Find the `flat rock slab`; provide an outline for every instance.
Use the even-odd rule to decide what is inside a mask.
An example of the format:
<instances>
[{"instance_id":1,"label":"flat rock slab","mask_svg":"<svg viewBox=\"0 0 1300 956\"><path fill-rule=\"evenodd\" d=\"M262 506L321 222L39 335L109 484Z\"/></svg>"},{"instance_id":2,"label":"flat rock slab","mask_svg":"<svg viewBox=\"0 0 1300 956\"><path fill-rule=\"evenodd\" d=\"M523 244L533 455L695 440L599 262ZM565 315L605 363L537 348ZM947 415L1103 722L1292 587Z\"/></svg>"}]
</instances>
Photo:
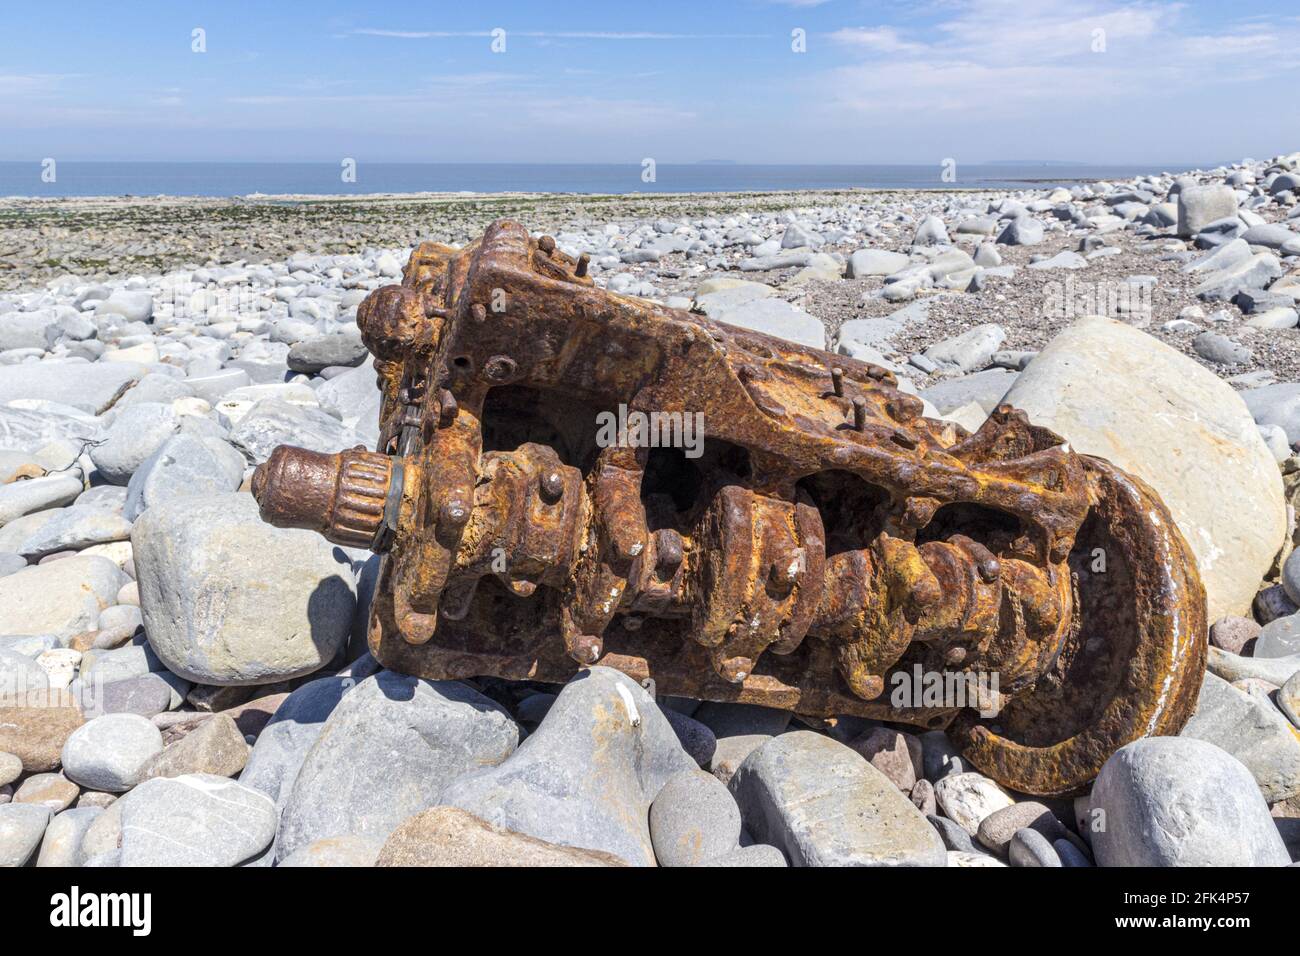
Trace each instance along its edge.
<instances>
[{"instance_id":1,"label":"flat rock slab","mask_svg":"<svg viewBox=\"0 0 1300 956\"><path fill-rule=\"evenodd\" d=\"M306 755L324 727L327 719L344 695L357 685L352 678L332 676L314 680L296 689L278 707L262 729L240 776L240 782L268 795L280 806L286 799Z\"/></svg>"},{"instance_id":2,"label":"flat rock slab","mask_svg":"<svg viewBox=\"0 0 1300 956\"><path fill-rule=\"evenodd\" d=\"M808 731L796 731L776 737L750 755L731 780L730 787L742 811L746 826L755 839L783 850L794 866L946 866L946 849L937 832L891 781L850 748L822 735Z\"/></svg>"},{"instance_id":3,"label":"flat rock slab","mask_svg":"<svg viewBox=\"0 0 1300 956\"><path fill-rule=\"evenodd\" d=\"M1265 799L1271 804L1300 793L1300 732L1273 703L1267 696L1243 692L1212 673L1206 673L1196 708L1180 736L1205 741L1232 755L1252 773Z\"/></svg>"},{"instance_id":4,"label":"flat rock slab","mask_svg":"<svg viewBox=\"0 0 1300 956\"><path fill-rule=\"evenodd\" d=\"M826 331L821 321L796 305L777 298L756 298L722 313L719 320L724 323L818 349L826 348Z\"/></svg>"},{"instance_id":5,"label":"flat rock slab","mask_svg":"<svg viewBox=\"0 0 1300 956\"><path fill-rule=\"evenodd\" d=\"M55 402L97 415L109 408L115 400L149 371L145 366L126 362L93 363L71 362L40 362L0 367L0 406L15 400L43 400Z\"/></svg>"},{"instance_id":6,"label":"flat rock slab","mask_svg":"<svg viewBox=\"0 0 1300 956\"><path fill-rule=\"evenodd\" d=\"M1057 432L1078 452L1100 456L1149 483L1161 497L1195 555L1207 594L1209 620L1247 612L1260 582L1271 565L1287 532L1286 510L1279 471L1243 401L1228 384L1191 359L1138 330L1119 322L1090 316L1056 336L1019 376L1003 400L1026 411L1033 422Z\"/></svg>"},{"instance_id":7,"label":"flat rock slab","mask_svg":"<svg viewBox=\"0 0 1300 956\"><path fill-rule=\"evenodd\" d=\"M14 697L0 698L0 751L17 756L26 772L35 773L55 770L60 766L62 748L71 734L85 723L74 696L67 691L51 690Z\"/></svg>"},{"instance_id":8,"label":"flat rock slab","mask_svg":"<svg viewBox=\"0 0 1300 956\"><path fill-rule=\"evenodd\" d=\"M421 812L402 823L390 836L380 852L374 865L385 867L437 866L444 867L590 867L626 866L625 862L613 854L550 843L531 836L495 826L459 808L448 806L437 806Z\"/></svg>"},{"instance_id":9,"label":"flat rock slab","mask_svg":"<svg viewBox=\"0 0 1300 956\"><path fill-rule=\"evenodd\" d=\"M383 839L408 816L439 802L448 786L465 773L501 763L516 749L519 729L502 708L463 683L451 681L433 682L382 670L343 696L303 760L283 809L276 844L276 856L283 859L315 840L347 834Z\"/></svg>"},{"instance_id":10,"label":"flat rock slab","mask_svg":"<svg viewBox=\"0 0 1300 956\"><path fill-rule=\"evenodd\" d=\"M116 594L128 578L115 563L103 557L78 555L42 565L34 565L0 578L0 634L23 635L50 635L65 638L93 629L101 612L116 601Z\"/></svg>"},{"instance_id":11,"label":"flat rock slab","mask_svg":"<svg viewBox=\"0 0 1300 956\"><path fill-rule=\"evenodd\" d=\"M234 866L260 853L270 844L276 829L275 807L269 798L234 781L201 773L170 778L157 778L144 782L121 801L121 866Z\"/></svg>"},{"instance_id":12,"label":"flat rock slab","mask_svg":"<svg viewBox=\"0 0 1300 956\"><path fill-rule=\"evenodd\" d=\"M0 867L22 867L30 860L40 843L51 816L51 810L43 805L11 803L0 805Z\"/></svg>"},{"instance_id":13,"label":"flat rock slab","mask_svg":"<svg viewBox=\"0 0 1300 956\"><path fill-rule=\"evenodd\" d=\"M655 858L648 826L648 807L669 777L678 771L696 768L652 697L632 678L604 666L582 671L565 686L539 726L511 757L498 766L467 774L448 787L440 802L464 809L494 825L530 835L544 841L612 853L632 865L654 866Z\"/></svg>"}]
</instances>

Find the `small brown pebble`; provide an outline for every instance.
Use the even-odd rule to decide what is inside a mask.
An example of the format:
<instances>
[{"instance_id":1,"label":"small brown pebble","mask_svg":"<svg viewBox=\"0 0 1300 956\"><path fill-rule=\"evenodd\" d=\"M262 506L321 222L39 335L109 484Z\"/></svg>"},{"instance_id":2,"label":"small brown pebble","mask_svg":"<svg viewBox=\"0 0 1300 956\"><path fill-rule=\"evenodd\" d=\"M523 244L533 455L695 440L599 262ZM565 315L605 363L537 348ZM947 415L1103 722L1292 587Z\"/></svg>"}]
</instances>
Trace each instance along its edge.
<instances>
[{"instance_id":1,"label":"small brown pebble","mask_svg":"<svg viewBox=\"0 0 1300 956\"><path fill-rule=\"evenodd\" d=\"M13 803L39 804L48 807L53 813L57 813L72 805L80 793L79 786L66 778L62 773L38 773L30 776L21 784L13 796Z\"/></svg>"},{"instance_id":2,"label":"small brown pebble","mask_svg":"<svg viewBox=\"0 0 1300 956\"><path fill-rule=\"evenodd\" d=\"M106 808L118 799L117 795L100 791L84 791L77 800L75 805L79 808L91 807Z\"/></svg>"},{"instance_id":3,"label":"small brown pebble","mask_svg":"<svg viewBox=\"0 0 1300 956\"><path fill-rule=\"evenodd\" d=\"M1250 618L1230 616L1221 619L1213 624L1210 629L1209 639L1211 644L1231 653L1247 656L1250 652L1247 646L1252 644L1262 630L1262 626Z\"/></svg>"},{"instance_id":4,"label":"small brown pebble","mask_svg":"<svg viewBox=\"0 0 1300 956\"><path fill-rule=\"evenodd\" d=\"M911 801L924 815L931 816L937 814L937 804L933 785L929 780L922 778L917 781L910 794Z\"/></svg>"}]
</instances>

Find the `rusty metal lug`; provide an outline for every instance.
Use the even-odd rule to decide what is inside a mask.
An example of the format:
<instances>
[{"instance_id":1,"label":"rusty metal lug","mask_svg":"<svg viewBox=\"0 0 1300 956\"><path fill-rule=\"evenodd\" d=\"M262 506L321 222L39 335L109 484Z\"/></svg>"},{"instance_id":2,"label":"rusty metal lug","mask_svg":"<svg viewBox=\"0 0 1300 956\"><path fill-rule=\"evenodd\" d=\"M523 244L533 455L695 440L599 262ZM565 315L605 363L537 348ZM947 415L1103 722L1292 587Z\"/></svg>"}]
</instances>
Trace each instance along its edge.
<instances>
[{"instance_id":1,"label":"rusty metal lug","mask_svg":"<svg viewBox=\"0 0 1300 956\"><path fill-rule=\"evenodd\" d=\"M589 256L575 258L516 223L501 220L463 250L427 242L413 252L400 285L375 290L358 309L358 325L373 354L383 400L379 450L326 455L282 446L254 473L253 490L268 522L317 530L334 542L386 551L368 625L371 651L385 666L430 678L496 677L561 682L594 662L618 668L661 693L774 706L817 719L849 714L948 730L974 764L1011 788L1035 794L1064 794L1086 786L1112 751L1141 735L1177 732L1192 711L1205 665L1205 597L1193 560L1166 509L1149 488L1105 462L1084 456L1010 406L999 406L976 433L929 419L887 370L600 289L588 274ZM916 675L938 675L949 683L937 699L918 691ZM1106 551L1105 573L1091 567L1097 548Z\"/></svg>"}]
</instances>

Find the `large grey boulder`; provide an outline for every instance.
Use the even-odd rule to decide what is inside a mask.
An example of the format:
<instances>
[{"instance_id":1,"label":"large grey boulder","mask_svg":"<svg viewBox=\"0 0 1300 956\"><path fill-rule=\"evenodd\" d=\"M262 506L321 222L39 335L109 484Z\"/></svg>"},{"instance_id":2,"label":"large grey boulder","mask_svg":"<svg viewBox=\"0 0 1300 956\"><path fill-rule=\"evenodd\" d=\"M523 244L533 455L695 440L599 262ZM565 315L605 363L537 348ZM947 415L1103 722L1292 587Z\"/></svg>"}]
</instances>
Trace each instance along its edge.
<instances>
[{"instance_id":1,"label":"large grey boulder","mask_svg":"<svg viewBox=\"0 0 1300 956\"><path fill-rule=\"evenodd\" d=\"M738 848L742 826L739 808L725 785L711 774L699 769L680 771L669 779L651 804L649 815L650 832L657 861L662 866L698 866Z\"/></svg>"},{"instance_id":2,"label":"large grey boulder","mask_svg":"<svg viewBox=\"0 0 1300 956\"><path fill-rule=\"evenodd\" d=\"M176 413L170 405L154 402L143 402L127 406L117 411L102 443L90 449L90 456L100 474L110 483L126 486L133 474L179 427Z\"/></svg>"},{"instance_id":3,"label":"large grey boulder","mask_svg":"<svg viewBox=\"0 0 1300 956\"><path fill-rule=\"evenodd\" d=\"M364 361L369 352L356 333L341 333L315 336L291 345L286 364L291 371L308 374L314 374L329 366L358 366Z\"/></svg>"},{"instance_id":4,"label":"large grey boulder","mask_svg":"<svg viewBox=\"0 0 1300 956\"><path fill-rule=\"evenodd\" d=\"M1257 659L1284 658L1300 654L1300 612L1273 620L1264 626L1256 638L1252 656ZM1284 587L1289 574L1293 581L1295 576L1300 575L1300 562L1295 560L1300 552L1293 552L1287 561L1284 571Z\"/></svg>"},{"instance_id":5,"label":"large grey boulder","mask_svg":"<svg viewBox=\"0 0 1300 956\"><path fill-rule=\"evenodd\" d=\"M316 396L322 410L338 419L344 427L353 431L361 443L372 449L378 445L379 419L382 402L382 394L378 386L372 357L368 357L361 365L328 380L316 390Z\"/></svg>"},{"instance_id":6,"label":"large grey boulder","mask_svg":"<svg viewBox=\"0 0 1300 956\"><path fill-rule=\"evenodd\" d=\"M654 866L655 860L648 824L648 808L668 778L678 771L696 768L654 700L636 681L613 669L597 667L582 672L565 685L540 725L508 760L495 767L468 774L449 786L440 802L466 810L491 824L554 843L608 852L634 865Z\"/></svg>"},{"instance_id":7,"label":"large grey boulder","mask_svg":"<svg viewBox=\"0 0 1300 956\"><path fill-rule=\"evenodd\" d=\"M780 848L795 866L946 866L946 849L940 836L923 815L891 781L850 748L823 735L804 730L779 735L751 754L732 778L730 788L740 806L746 827L756 840Z\"/></svg>"},{"instance_id":8,"label":"large grey boulder","mask_svg":"<svg viewBox=\"0 0 1300 956\"><path fill-rule=\"evenodd\" d=\"M708 279L698 285L692 305L694 311L701 312L713 319L721 319L726 313L743 307L755 300L773 296L775 288L764 283L722 276Z\"/></svg>"},{"instance_id":9,"label":"large grey boulder","mask_svg":"<svg viewBox=\"0 0 1300 956\"><path fill-rule=\"evenodd\" d=\"M887 276L906 268L910 263L909 257L902 253L872 248L858 250L850 255L846 274L848 278L863 278L871 276Z\"/></svg>"},{"instance_id":10,"label":"large grey boulder","mask_svg":"<svg viewBox=\"0 0 1300 956\"><path fill-rule=\"evenodd\" d=\"M0 485L0 527L15 519L33 512L68 505L83 491L83 484L79 475L61 473L42 476Z\"/></svg>"},{"instance_id":11,"label":"large grey boulder","mask_svg":"<svg viewBox=\"0 0 1300 956\"><path fill-rule=\"evenodd\" d=\"M125 362L96 362L50 361L0 367L0 405L17 400L41 400L55 402L93 414L101 414L136 381L147 372L146 366Z\"/></svg>"},{"instance_id":12,"label":"large grey boulder","mask_svg":"<svg viewBox=\"0 0 1300 956\"><path fill-rule=\"evenodd\" d=\"M978 370L987 365L993 354L1005 340L1006 334L1000 325L993 324L983 324L970 329L960 335L940 341L926 350L924 355L944 369L966 372Z\"/></svg>"},{"instance_id":13,"label":"large grey boulder","mask_svg":"<svg viewBox=\"0 0 1300 956\"><path fill-rule=\"evenodd\" d=\"M241 783L265 794L280 806L287 798L304 759L323 729L326 721L346 693L356 687L356 682L349 677L331 676L312 681L295 690L281 703L258 737L239 779Z\"/></svg>"},{"instance_id":14,"label":"large grey boulder","mask_svg":"<svg viewBox=\"0 0 1300 956\"><path fill-rule=\"evenodd\" d=\"M244 493L176 497L146 511L134 525L132 539L142 615L151 646L169 670L199 684L243 685L270 683L311 673L333 659L347 641L355 602L355 583L347 556L311 531L277 529L260 520L256 502Z\"/></svg>"},{"instance_id":15,"label":"large grey boulder","mask_svg":"<svg viewBox=\"0 0 1300 956\"><path fill-rule=\"evenodd\" d=\"M1187 238L1196 234L1212 222L1234 216L1237 211L1237 198L1235 192L1230 186L1219 184L1189 186L1179 191L1177 201L1177 232L1180 237Z\"/></svg>"},{"instance_id":16,"label":"large grey boulder","mask_svg":"<svg viewBox=\"0 0 1300 956\"><path fill-rule=\"evenodd\" d=\"M1273 223L1263 223L1249 228L1241 237L1243 241L1250 245L1261 246L1266 248L1281 249L1300 238L1300 235L1281 224Z\"/></svg>"},{"instance_id":17,"label":"large grey boulder","mask_svg":"<svg viewBox=\"0 0 1300 956\"><path fill-rule=\"evenodd\" d=\"M939 382L921 391L919 396L931 403L942 415L954 412L972 402L976 403L988 413L998 406L1020 373L1000 368L992 368Z\"/></svg>"},{"instance_id":18,"label":"large grey boulder","mask_svg":"<svg viewBox=\"0 0 1300 956\"><path fill-rule=\"evenodd\" d=\"M1160 495L1195 555L1207 593L1209 620L1248 612L1259 583L1282 545L1287 526L1280 473L1245 404L1231 386L1189 358L1129 325L1091 316L1071 326L1054 338L1018 377L1003 400L1026 411L1031 420L1060 434L1075 451L1100 456L1147 482Z\"/></svg>"},{"instance_id":19,"label":"large grey boulder","mask_svg":"<svg viewBox=\"0 0 1300 956\"><path fill-rule=\"evenodd\" d=\"M358 684L339 701L303 760L284 806L276 841L276 858L282 859L316 840L348 834L383 839L404 819L439 802L450 784L467 772L499 764L515 751L519 728L502 708L466 685L455 681L432 682L383 670Z\"/></svg>"},{"instance_id":20,"label":"large grey boulder","mask_svg":"<svg viewBox=\"0 0 1300 956\"><path fill-rule=\"evenodd\" d=\"M134 520L148 508L179 497L198 494L230 492L237 490L242 482L246 461L240 452L220 438L182 431L166 440L131 476L123 515L129 520Z\"/></svg>"},{"instance_id":21,"label":"large grey boulder","mask_svg":"<svg viewBox=\"0 0 1300 956\"><path fill-rule=\"evenodd\" d=\"M1194 713L1181 732L1181 736L1211 743L1234 757L1252 773L1265 799L1273 803L1300 793L1300 735L1267 695L1243 692L1212 673L1206 673Z\"/></svg>"},{"instance_id":22,"label":"large grey boulder","mask_svg":"<svg viewBox=\"0 0 1300 956\"><path fill-rule=\"evenodd\" d=\"M0 578L0 635L53 635L62 639L93 629L102 610L116 603L117 592L129 579L114 562L102 557L77 555L42 565L34 565Z\"/></svg>"},{"instance_id":23,"label":"large grey boulder","mask_svg":"<svg viewBox=\"0 0 1300 956\"><path fill-rule=\"evenodd\" d=\"M148 779L121 800L121 867L203 866L233 867L257 855L271 843L276 830L276 813L272 801L263 794L228 779L205 773Z\"/></svg>"},{"instance_id":24,"label":"large grey boulder","mask_svg":"<svg viewBox=\"0 0 1300 956\"><path fill-rule=\"evenodd\" d=\"M1300 383L1288 382L1268 385L1246 390L1240 393L1257 424L1261 426L1275 426L1284 430L1288 444L1300 443Z\"/></svg>"},{"instance_id":25,"label":"large grey boulder","mask_svg":"<svg viewBox=\"0 0 1300 956\"><path fill-rule=\"evenodd\" d=\"M78 551L93 545L125 540L131 531L131 522L111 509L87 505L75 504L71 507L50 509L20 518L0 529L0 550L17 553L31 559L62 551Z\"/></svg>"},{"instance_id":26,"label":"large grey boulder","mask_svg":"<svg viewBox=\"0 0 1300 956\"><path fill-rule=\"evenodd\" d=\"M1037 220L1027 216L1020 216L1012 219L998 236L996 242L1000 244L1027 246L1042 243L1044 236L1044 225Z\"/></svg>"},{"instance_id":27,"label":"large grey boulder","mask_svg":"<svg viewBox=\"0 0 1300 956\"><path fill-rule=\"evenodd\" d=\"M912 240L913 246L949 245L950 240L946 227L942 219L933 215L927 215L918 225Z\"/></svg>"},{"instance_id":28,"label":"large grey boulder","mask_svg":"<svg viewBox=\"0 0 1300 956\"><path fill-rule=\"evenodd\" d=\"M36 852L51 816L51 809L41 804L10 803L0 805L0 868L23 867Z\"/></svg>"},{"instance_id":29,"label":"large grey boulder","mask_svg":"<svg viewBox=\"0 0 1300 956\"><path fill-rule=\"evenodd\" d=\"M0 351L34 349L39 353L46 350L52 332L57 332L57 318L51 310L41 310L33 312L7 312L0 315Z\"/></svg>"},{"instance_id":30,"label":"large grey boulder","mask_svg":"<svg viewBox=\"0 0 1300 956\"><path fill-rule=\"evenodd\" d=\"M1122 747L1106 761L1091 791L1090 805L1099 823L1090 831L1092 851L1100 866L1285 866L1291 861L1266 804L1247 768L1227 753L1206 742L1185 737L1144 738Z\"/></svg>"},{"instance_id":31,"label":"large grey boulder","mask_svg":"<svg viewBox=\"0 0 1300 956\"><path fill-rule=\"evenodd\" d=\"M85 443L102 439L103 429L98 419L88 414L66 414L44 409L28 409L0 405L0 449L34 453L54 442L72 442L74 449Z\"/></svg>"},{"instance_id":32,"label":"large grey boulder","mask_svg":"<svg viewBox=\"0 0 1300 956\"><path fill-rule=\"evenodd\" d=\"M91 790L118 793L128 791L141 780L144 766L164 748L161 733L150 721L136 714L119 713L98 717L81 726L69 736L62 749L62 763L66 777Z\"/></svg>"},{"instance_id":33,"label":"large grey boulder","mask_svg":"<svg viewBox=\"0 0 1300 956\"><path fill-rule=\"evenodd\" d=\"M82 841L91 824L103 811L102 807L86 806L68 809L54 815L47 826L36 861L36 867L78 867L84 862L85 856L81 848Z\"/></svg>"},{"instance_id":34,"label":"large grey boulder","mask_svg":"<svg viewBox=\"0 0 1300 956\"><path fill-rule=\"evenodd\" d=\"M1243 293L1264 290L1285 271L1276 257L1270 253L1260 253L1242 262L1219 270L1207 272L1194 290L1197 297L1206 302L1231 302Z\"/></svg>"},{"instance_id":35,"label":"large grey boulder","mask_svg":"<svg viewBox=\"0 0 1300 956\"><path fill-rule=\"evenodd\" d=\"M230 431L230 441L252 461L258 463L265 461L277 445L292 444L315 451L333 453L362 443L357 433L346 427L337 419L319 409L292 404L277 398L267 398L260 401L240 419Z\"/></svg>"},{"instance_id":36,"label":"large grey boulder","mask_svg":"<svg viewBox=\"0 0 1300 956\"><path fill-rule=\"evenodd\" d=\"M95 316L117 315L130 322L148 322L153 314L153 294L147 290L116 290L99 302L95 309Z\"/></svg>"},{"instance_id":37,"label":"large grey boulder","mask_svg":"<svg viewBox=\"0 0 1300 956\"><path fill-rule=\"evenodd\" d=\"M753 299L721 314L718 320L727 324L819 349L826 348L826 333L821 321L801 308L782 299L768 297Z\"/></svg>"}]
</instances>

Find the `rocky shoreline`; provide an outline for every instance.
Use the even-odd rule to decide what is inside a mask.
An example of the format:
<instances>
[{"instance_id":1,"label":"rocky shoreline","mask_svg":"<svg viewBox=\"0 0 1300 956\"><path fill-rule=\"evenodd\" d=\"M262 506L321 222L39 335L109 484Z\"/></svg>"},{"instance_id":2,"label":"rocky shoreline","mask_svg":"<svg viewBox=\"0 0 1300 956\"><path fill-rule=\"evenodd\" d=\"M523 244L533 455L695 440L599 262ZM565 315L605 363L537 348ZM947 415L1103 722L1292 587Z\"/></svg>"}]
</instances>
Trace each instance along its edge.
<instances>
[{"instance_id":1,"label":"rocky shoreline","mask_svg":"<svg viewBox=\"0 0 1300 956\"><path fill-rule=\"evenodd\" d=\"M58 865L951 865L962 866L1289 865L1300 856L1300 562L1292 550L1300 472L1300 153L1185 175L1014 191L776 193L674 196L449 196L219 200L0 200L0 865ZM327 451L377 443L378 394L371 360L355 331L356 308L371 290L397 280L411 246L424 238L463 244L498 217L518 218L572 254L587 253L599 285L891 368L927 409L974 431L1000 401L1149 482L1161 495L1199 561L1213 623L1209 668L1195 715L1180 736L1136 741L1112 756L1089 794L1065 800L1010 793L969 765L942 733L858 719L808 720L765 708L657 697L615 670L595 666L563 687L495 680L426 682L381 669L364 647L376 556L261 523L247 487L252 468L282 442Z\"/></svg>"}]
</instances>

